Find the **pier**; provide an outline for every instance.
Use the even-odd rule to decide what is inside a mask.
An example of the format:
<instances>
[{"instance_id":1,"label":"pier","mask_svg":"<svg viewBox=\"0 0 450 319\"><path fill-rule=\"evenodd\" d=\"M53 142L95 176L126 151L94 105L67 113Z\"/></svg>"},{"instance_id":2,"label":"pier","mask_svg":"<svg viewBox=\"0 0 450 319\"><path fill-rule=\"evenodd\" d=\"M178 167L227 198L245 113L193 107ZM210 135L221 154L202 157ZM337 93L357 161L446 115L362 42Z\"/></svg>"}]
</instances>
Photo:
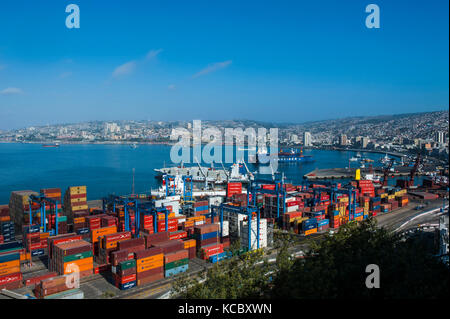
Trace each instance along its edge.
<instances>
[{"instance_id":1,"label":"pier","mask_svg":"<svg viewBox=\"0 0 450 319\"><path fill-rule=\"evenodd\" d=\"M304 175L304 179L305 178L309 180L334 179L351 179L355 177L356 171L357 168L330 168L326 169L316 169ZM402 176L410 176L411 167L397 167L395 172L389 172L389 176L399 177ZM374 173L372 174L383 175L384 171L381 167L376 168L374 167L371 172L370 168L360 168L361 174L367 174Z\"/></svg>"}]
</instances>

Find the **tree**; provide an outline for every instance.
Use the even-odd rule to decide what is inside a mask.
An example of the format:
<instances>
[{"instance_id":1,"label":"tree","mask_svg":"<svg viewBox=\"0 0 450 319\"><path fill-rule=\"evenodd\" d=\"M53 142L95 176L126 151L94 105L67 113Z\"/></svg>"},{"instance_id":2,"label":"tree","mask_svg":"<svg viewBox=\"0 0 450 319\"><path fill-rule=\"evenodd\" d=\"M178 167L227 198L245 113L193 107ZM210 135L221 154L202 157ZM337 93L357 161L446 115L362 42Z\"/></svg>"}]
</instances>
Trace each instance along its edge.
<instances>
[{"instance_id":1,"label":"tree","mask_svg":"<svg viewBox=\"0 0 450 319\"><path fill-rule=\"evenodd\" d=\"M267 290L267 287L269 283L270 273L269 265L265 259L262 251L252 251L241 256L219 262L198 277L205 280L200 282L195 278L190 278L183 276L177 279L172 286L172 295L185 299L226 299L261 298Z\"/></svg>"},{"instance_id":2,"label":"tree","mask_svg":"<svg viewBox=\"0 0 450 319\"><path fill-rule=\"evenodd\" d=\"M388 298L435 298L448 296L449 269L431 254L424 239L412 239L404 240L399 236L383 228L377 228L374 219L369 219L359 224L353 223L345 224L334 236L328 235L319 243L313 243L304 260L297 260L288 270L282 269L275 278L271 296L277 298L309 298L313 299L328 298ZM365 271L368 264L375 264L379 266L380 272L380 288L368 289L365 284L366 278L369 274Z\"/></svg>"}]
</instances>

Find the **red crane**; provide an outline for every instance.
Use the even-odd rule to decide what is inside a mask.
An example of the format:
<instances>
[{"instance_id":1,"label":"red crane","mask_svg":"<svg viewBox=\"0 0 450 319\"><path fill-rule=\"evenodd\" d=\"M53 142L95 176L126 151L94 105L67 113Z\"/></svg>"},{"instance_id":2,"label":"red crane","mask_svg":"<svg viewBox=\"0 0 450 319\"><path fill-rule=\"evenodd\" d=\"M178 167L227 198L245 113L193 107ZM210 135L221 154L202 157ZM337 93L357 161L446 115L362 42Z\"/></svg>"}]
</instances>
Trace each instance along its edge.
<instances>
[{"instance_id":1,"label":"red crane","mask_svg":"<svg viewBox=\"0 0 450 319\"><path fill-rule=\"evenodd\" d=\"M414 166L411 170L410 173L410 179L408 185L410 187L414 186L414 178L417 171L418 167L420 163L420 159L421 155L422 154L418 153L416 158Z\"/></svg>"},{"instance_id":2,"label":"red crane","mask_svg":"<svg viewBox=\"0 0 450 319\"><path fill-rule=\"evenodd\" d=\"M390 169L391 169L394 162L394 158L393 160L392 158L388 165L384 170L384 174L383 179L382 186L387 186L388 184L388 180Z\"/></svg>"}]
</instances>

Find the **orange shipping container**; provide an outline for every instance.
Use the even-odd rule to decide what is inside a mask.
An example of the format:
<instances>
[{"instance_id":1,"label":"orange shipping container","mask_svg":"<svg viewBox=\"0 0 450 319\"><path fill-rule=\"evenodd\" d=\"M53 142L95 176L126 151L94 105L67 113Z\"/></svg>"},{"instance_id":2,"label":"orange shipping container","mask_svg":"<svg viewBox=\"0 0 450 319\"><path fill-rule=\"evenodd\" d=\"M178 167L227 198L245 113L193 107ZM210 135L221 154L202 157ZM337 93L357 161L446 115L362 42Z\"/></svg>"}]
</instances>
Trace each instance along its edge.
<instances>
[{"instance_id":1,"label":"orange shipping container","mask_svg":"<svg viewBox=\"0 0 450 319\"><path fill-rule=\"evenodd\" d=\"M9 268L16 267L20 267L20 260L15 260L11 261L0 263L0 271Z\"/></svg>"},{"instance_id":2,"label":"orange shipping container","mask_svg":"<svg viewBox=\"0 0 450 319\"><path fill-rule=\"evenodd\" d=\"M117 227L115 226L107 226L109 227L105 227L92 230L91 239L92 243L93 243L97 242L99 237L102 236L112 234L117 232Z\"/></svg>"},{"instance_id":3,"label":"orange shipping container","mask_svg":"<svg viewBox=\"0 0 450 319\"><path fill-rule=\"evenodd\" d=\"M0 269L0 276L7 275L15 273L19 273L20 271L20 266L16 266L16 267L7 268L3 269Z\"/></svg>"},{"instance_id":4,"label":"orange shipping container","mask_svg":"<svg viewBox=\"0 0 450 319\"><path fill-rule=\"evenodd\" d=\"M89 257L87 258L81 259L64 263L63 268L65 269L70 265L74 264L78 266L79 267L86 265L93 265L93 257Z\"/></svg>"},{"instance_id":5,"label":"orange shipping container","mask_svg":"<svg viewBox=\"0 0 450 319\"><path fill-rule=\"evenodd\" d=\"M137 259L137 265L141 265L150 263L162 261L161 262L164 260L164 256L163 254L159 254L157 255L156 255L140 259Z\"/></svg>"},{"instance_id":6,"label":"orange shipping container","mask_svg":"<svg viewBox=\"0 0 450 319\"><path fill-rule=\"evenodd\" d=\"M143 272L152 269L156 268L163 267L163 261L158 261L156 262L148 263L140 265L137 266L136 269L138 273L141 272Z\"/></svg>"},{"instance_id":7,"label":"orange shipping container","mask_svg":"<svg viewBox=\"0 0 450 319\"><path fill-rule=\"evenodd\" d=\"M78 217L73 219L74 223L84 223L85 221L85 217Z\"/></svg>"}]
</instances>

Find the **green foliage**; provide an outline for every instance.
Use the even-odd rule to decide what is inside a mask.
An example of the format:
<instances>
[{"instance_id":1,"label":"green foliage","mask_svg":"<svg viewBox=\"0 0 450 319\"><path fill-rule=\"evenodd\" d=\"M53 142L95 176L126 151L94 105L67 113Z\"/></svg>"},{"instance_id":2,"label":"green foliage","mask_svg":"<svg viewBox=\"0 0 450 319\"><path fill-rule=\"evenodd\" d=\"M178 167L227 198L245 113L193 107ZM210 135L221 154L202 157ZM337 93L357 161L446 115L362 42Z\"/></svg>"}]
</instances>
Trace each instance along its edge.
<instances>
[{"instance_id":1,"label":"green foliage","mask_svg":"<svg viewBox=\"0 0 450 319\"><path fill-rule=\"evenodd\" d=\"M228 298L232 299L253 298L298 298L302 299L341 298L365 299L382 298L388 299L403 298L438 298L448 296L449 269L434 256L430 245L423 236L405 240L383 228L377 228L375 220L369 219L361 223L349 223L341 227L337 233L325 236L320 240L308 240L310 249L304 259L293 259L291 248L298 243L298 236L286 233L276 234L274 246L277 252L276 261L270 264L262 251L253 251L231 259L222 261L200 275L201 281L183 276L176 280L172 289L173 295L185 299L193 298L200 299L215 299ZM380 289L370 289L366 288L366 267L370 264L377 264L380 270Z\"/></svg>"},{"instance_id":2,"label":"green foliage","mask_svg":"<svg viewBox=\"0 0 450 319\"><path fill-rule=\"evenodd\" d=\"M222 261L214 265L205 273L200 276L206 280L200 283L196 280L185 277L179 278L172 286L172 295L185 299L220 299L229 298L233 299L242 298L259 298L263 296L267 289L269 281L269 264L264 260L262 251L252 251L241 256Z\"/></svg>"},{"instance_id":3,"label":"green foliage","mask_svg":"<svg viewBox=\"0 0 450 319\"><path fill-rule=\"evenodd\" d=\"M428 252L426 243L422 240L404 240L382 228L377 228L374 220L368 219L360 224L350 223L344 226L333 236L328 235L319 243L311 243L311 249L304 260L297 260L289 270L282 269L275 280L271 296L278 298L359 298L433 298L448 295L449 271L440 261ZM364 271L369 264L375 264L379 266L380 272L380 289L368 289L365 284L366 277L370 275Z\"/></svg>"}]
</instances>

